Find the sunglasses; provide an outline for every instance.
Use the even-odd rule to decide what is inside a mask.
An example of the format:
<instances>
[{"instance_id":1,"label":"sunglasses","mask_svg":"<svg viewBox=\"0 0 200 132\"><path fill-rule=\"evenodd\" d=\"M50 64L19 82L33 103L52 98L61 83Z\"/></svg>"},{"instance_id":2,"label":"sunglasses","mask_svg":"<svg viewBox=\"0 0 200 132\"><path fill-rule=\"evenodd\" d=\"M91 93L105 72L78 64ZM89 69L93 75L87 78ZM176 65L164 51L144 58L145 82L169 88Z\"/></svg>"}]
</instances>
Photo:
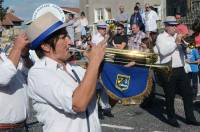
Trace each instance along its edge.
<instances>
[{"instance_id":1,"label":"sunglasses","mask_svg":"<svg viewBox=\"0 0 200 132\"><path fill-rule=\"evenodd\" d=\"M172 24L168 24L168 26L175 27L178 25Z\"/></svg>"},{"instance_id":2,"label":"sunglasses","mask_svg":"<svg viewBox=\"0 0 200 132\"><path fill-rule=\"evenodd\" d=\"M116 29L119 30L123 30L121 29Z\"/></svg>"}]
</instances>

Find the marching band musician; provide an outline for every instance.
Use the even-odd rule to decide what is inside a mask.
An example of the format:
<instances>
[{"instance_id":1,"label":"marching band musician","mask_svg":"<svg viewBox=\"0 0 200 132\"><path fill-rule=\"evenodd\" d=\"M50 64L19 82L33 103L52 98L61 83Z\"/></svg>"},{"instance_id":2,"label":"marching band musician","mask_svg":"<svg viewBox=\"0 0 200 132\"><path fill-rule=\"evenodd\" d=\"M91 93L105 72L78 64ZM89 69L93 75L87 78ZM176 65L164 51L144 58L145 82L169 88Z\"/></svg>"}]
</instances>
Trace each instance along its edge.
<instances>
[{"instance_id":1,"label":"marching band musician","mask_svg":"<svg viewBox=\"0 0 200 132\"><path fill-rule=\"evenodd\" d=\"M108 95L107 95L105 90L102 85L98 82L97 84L97 88L99 95L100 98L99 103L100 103L99 110L99 117L100 119L104 119L104 116L113 117L115 116L111 113L111 107L109 103L109 99ZM97 45L100 42L105 38L106 38L107 32L106 33L107 28L107 24L104 22L100 22L98 23L97 24L97 32L92 38L92 43L93 45Z\"/></svg>"},{"instance_id":2,"label":"marching band musician","mask_svg":"<svg viewBox=\"0 0 200 132\"><path fill-rule=\"evenodd\" d=\"M43 128L43 132L101 132L101 129L97 113L96 100L95 95L96 87L96 83L98 75L99 67L104 56L105 50L106 45L101 41L97 46L93 46L91 50L88 54L89 63L86 71L82 68L78 66L73 66L68 63L67 60L69 57L69 49L71 42L65 29L66 25L51 13L48 12L43 15L39 17L31 23L27 30L27 34L31 43L31 49L34 49L39 57L40 58L30 70L28 77L28 84L29 88L28 93L33 101L33 106L37 113L37 119L44 124Z\"/></svg>"},{"instance_id":3,"label":"marching band musician","mask_svg":"<svg viewBox=\"0 0 200 132\"><path fill-rule=\"evenodd\" d=\"M32 64L32 63L29 58L28 49L28 44L29 42L26 35L24 33L20 35L15 39L13 47L10 52L8 58L5 54L1 53L0 56L0 109L1 107L0 114L0 131L3 132L24 132L26 131L25 124L28 113L29 102L27 94L27 86L26 82L28 71L28 67L29 69Z\"/></svg>"},{"instance_id":4,"label":"marching band musician","mask_svg":"<svg viewBox=\"0 0 200 132\"><path fill-rule=\"evenodd\" d=\"M183 100L186 119L186 123L189 124L196 125L200 125L200 123L196 121L193 111L192 95L192 91L189 84L189 80L187 75L184 70L184 53L182 47L182 38L185 36L182 34L176 34L176 25L178 24L174 16L167 16L164 22L165 26L165 31L157 36L156 46L153 48L157 50L160 56L160 63L163 64L167 63L171 61L172 61L172 72L170 76L169 76L162 74L158 77L163 81L163 86L166 99L166 106L168 122L171 125L175 127L180 127L179 123L178 123L175 115L174 104L175 95L177 90L181 95Z\"/></svg>"}]
</instances>

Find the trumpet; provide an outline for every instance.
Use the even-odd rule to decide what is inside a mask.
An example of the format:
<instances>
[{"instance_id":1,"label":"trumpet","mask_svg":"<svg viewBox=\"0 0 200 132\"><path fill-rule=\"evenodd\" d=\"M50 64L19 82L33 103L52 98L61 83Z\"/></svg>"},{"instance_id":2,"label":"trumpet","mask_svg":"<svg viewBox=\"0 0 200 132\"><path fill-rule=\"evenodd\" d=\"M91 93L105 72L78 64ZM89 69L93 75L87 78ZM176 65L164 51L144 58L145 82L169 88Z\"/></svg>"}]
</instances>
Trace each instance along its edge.
<instances>
[{"instance_id":1,"label":"trumpet","mask_svg":"<svg viewBox=\"0 0 200 132\"><path fill-rule=\"evenodd\" d=\"M190 36L191 37L188 37L184 39L182 39L183 44L184 42L185 47L187 47L191 49L196 48L195 41L194 43L194 38Z\"/></svg>"},{"instance_id":2,"label":"trumpet","mask_svg":"<svg viewBox=\"0 0 200 132\"><path fill-rule=\"evenodd\" d=\"M135 50L124 50L112 48L106 48L104 60L110 60L108 59L116 60L116 62L119 61L128 62L133 60L139 63L151 64L156 62L158 57L158 55L154 53L144 52L139 51ZM76 52L77 52L83 53L88 51L90 50L85 50L74 48L69 48L70 53L72 54Z\"/></svg>"},{"instance_id":3,"label":"trumpet","mask_svg":"<svg viewBox=\"0 0 200 132\"><path fill-rule=\"evenodd\" d=\"M170 64L154 64L156 63L158 58L158 54L157 54L150 52L143 52L135 50L125 50L110 48L106 48L105 52L104 61L105 62L113 63L123 65L129 64L127 63L134 61L136 66L141 66L151 68L155 70L157 70L165 72L167 74L169 74L171 72L171 68L172 69ZM72 52L80 52L82 55L85 52L89 51L87 50L83 50L75 48L69 48L69 51Z\"/></svg>"}]
</instances>

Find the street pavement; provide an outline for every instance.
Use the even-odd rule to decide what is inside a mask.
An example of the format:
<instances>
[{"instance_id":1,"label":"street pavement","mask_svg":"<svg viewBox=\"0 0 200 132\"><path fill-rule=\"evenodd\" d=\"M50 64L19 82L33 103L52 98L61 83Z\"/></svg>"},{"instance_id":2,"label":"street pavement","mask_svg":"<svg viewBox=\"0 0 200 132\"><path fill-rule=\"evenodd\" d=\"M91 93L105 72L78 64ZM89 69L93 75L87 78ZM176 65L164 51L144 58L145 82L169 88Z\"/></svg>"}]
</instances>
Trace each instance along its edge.
<instances>
[{"instance_id":1,"label":"street pavement","mask_svg":"<svg viewBox=\"0 0 200 132\"><path fill-rule=\"evenodd\" d=\"M160 98L156 98L153 102L151 106L151 107L146 108L142 108L138 105L122 106L124 105L119 104L113 108L112 112L113 112L114 116L113 118L109 118L107 117L103 120L101 120L102 130L104 132L200 132L200 127L185 124L185 119L182 100L179 98L176 99L175 104L176 112L178 121L181 126L180 128L176 128L171 126L166 123L166 116L165 111L164 100ZM195 114L198 120L200 120L199 111L198 107L200 108L199 102L194 103L197 108L196 109Z\"/></svg>"},{"instance_id":2,"label":"street pavement","mask_svg":"<svg viewBox=\"0 0 200 132\"><path fill-rule=\"evenodd\" d=\"M152 101L151 105L145 108L140 107L140 105L133 105L125 106L121 104L117 104L117 105L113 107L112 112L115 116L113 118L109 118L107 117L103 120L101 120L102 131L105 132L200 132L200 126L187 125L185 122L185 118L184 111L183 102L180 96L177 95L175 101L175 108L177 119L180 125L180 128L176 128L168 124L166 119L165 104L165 100L163 90L159 85L156 85L155 94L155 96ZM200 121L200 96L198 96L196 101L194 102L195 110L195 115L198 121ZM200 92L200 87L199 90Z\"/></svg>"},{"instance_id":3,"label":"street pavement","mask_svg":"<svg viewBox=\"0 0 200 132\"><path fill-rule=\"evenodd\" d=\"M107 117L106 116L104 120L100 120L102 128L102 132L200 132L200 127L196 126L188 125L185 122L185 118L183 104L181 97L177 96L175 102L175 107L178 121L181 127L180 128L176 128L171 126L167 124L166 119L165 109L164 102L163 92L162 89L157 87L156 90L156 95L151 104L151 105L146 108L141 108L140 105L133 105L125 106L121 104L117 104L117 105L113 107L112 112L115 116L112 118ZM30 116L30 119L28 120L29 132L42 132L42 128L41 130L42 124L38 123L34 116L36 112L32 112ZM194 101L195 109L195 115L198 121L200 121L200 95L195 103Z\"/></svg>"}]
</instances>

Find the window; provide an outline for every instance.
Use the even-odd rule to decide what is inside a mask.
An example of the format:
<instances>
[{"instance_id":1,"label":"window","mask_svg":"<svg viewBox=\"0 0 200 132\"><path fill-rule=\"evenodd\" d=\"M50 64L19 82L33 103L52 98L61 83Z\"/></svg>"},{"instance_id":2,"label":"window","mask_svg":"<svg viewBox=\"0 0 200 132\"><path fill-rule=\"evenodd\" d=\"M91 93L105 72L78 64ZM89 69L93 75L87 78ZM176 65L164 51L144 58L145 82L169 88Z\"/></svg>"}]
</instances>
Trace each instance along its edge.
<instances>
[{"instance_id":1,"label":"window","mask_svg":"<svg viewBox=\"0 0 200 132\"><path fill-rule=\"evenodd\" d=\"M167 12L167 16L173 16L177 14L175 13L179 13L182 15L180 16L185 16L187 13L188 8L187 5L187 0L175 0L177 1L171 0L166 0L166 6Z\"/></svg>"},{"instance_id":2,"label":"window","mask_svg":"<svg viewBox=\"0 0 200 132\"><path fill-rule=\"evenodd\" d=\"M95 22L97 22L103 20L104 20L103 8L96 8L95 11Z\"/></svg>"},{"instance_id":3,"label":"window","mask_svg":"<svg viewBox=\"0 0 200 132\"><path fill-rule=\"evenodd\" d=\"M154 6L153 6L155 11L157 12L159 19L160 21L162 17L162 13L161 6L157 5L156 5Z\"/></svg>"},{"instance_id":4,"label":"window","mask_svg":"<svg viewBox=\"0 0 200 132\"><path fill-rule=\"evenodd\" d=\"M105 15L105 20L112 19L112 17L111 8L106 8L104 9Z\"/></svg>"},{"instance_id":5,"label":"window","mask_svg":"<svg viewBox=\"0 0 200 132\"><path fill-rule=\"evenodd\" d=\"M94 19L95 23L99 21L104 21L110 19L112 19L112 15L111 8L96 8L94 13L95 17L95 21Z\"/></svg>"}]
</instances>

